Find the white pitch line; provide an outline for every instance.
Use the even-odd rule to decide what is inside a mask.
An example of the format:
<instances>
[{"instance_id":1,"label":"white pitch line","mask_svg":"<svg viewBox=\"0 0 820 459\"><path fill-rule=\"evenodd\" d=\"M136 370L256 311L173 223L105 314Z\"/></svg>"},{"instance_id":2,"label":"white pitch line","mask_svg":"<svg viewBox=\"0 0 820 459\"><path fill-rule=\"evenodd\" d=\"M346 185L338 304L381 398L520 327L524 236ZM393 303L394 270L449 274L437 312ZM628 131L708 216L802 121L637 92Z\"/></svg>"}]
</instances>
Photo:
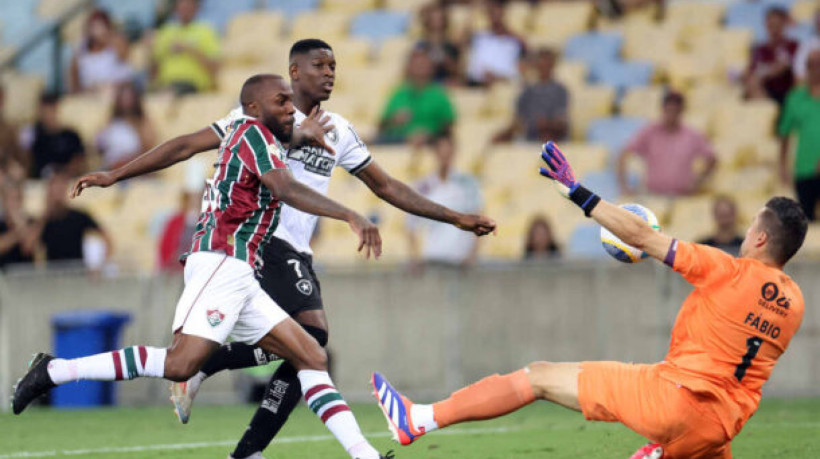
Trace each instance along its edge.
<instances>
[{"instance_id":1,"label":"white pitch line","mask_svg":"<svg viewBox=\"0 0 820 459\"><path fill-rule=\"evenodd\" d=\"M190 449L199 449L234 445L237 440L222 440L224 441L188 443L121 447L109 447L105 448L53 451L19 452L0 455L0 459L37 458L63 456L73 456L99 454L122 454L152 451L164 451ZM520 429L501 427L497 428L454 429L437 432L436 436L451 435L499 434L516 431ZM336 440L332 435L317 435L313 436L295 436L276 439L274 443L301 443L318 442ZM379 432L364 435L368 437L390 437L390 432Z\"/></svg>"}]
</instances>

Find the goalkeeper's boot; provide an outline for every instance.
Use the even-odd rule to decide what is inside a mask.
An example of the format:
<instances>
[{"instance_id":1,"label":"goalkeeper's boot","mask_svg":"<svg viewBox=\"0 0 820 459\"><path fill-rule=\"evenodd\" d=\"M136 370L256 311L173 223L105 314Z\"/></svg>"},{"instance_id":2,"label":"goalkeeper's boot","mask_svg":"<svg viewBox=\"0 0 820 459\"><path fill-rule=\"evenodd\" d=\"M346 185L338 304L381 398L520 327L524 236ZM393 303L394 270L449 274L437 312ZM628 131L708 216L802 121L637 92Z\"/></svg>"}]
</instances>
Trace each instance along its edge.
<instances>
[{"instance_id":1,"label":"goalkeeper's boot","mask_svg":"<svg viewBox=\"0 0 820 459\"><path fill-rule=\"evenodd\" d=\"M170 388L171 392L170 400L174 405L174 411L179 420L183 424L187 424L189 420L194 400L202 383L207 377L201 372L199 372L186 382L176 383L172 383Z\"/></svg>"},{"instance_id":2,"label":"goalkeeper's boot","mask_svg":"<svg viewBox=\"0 0 820 459\"><path fill-rule=\"evenodd\" d=\"M37 353L29 364L28 372L17 382L13 389L12 404L13 413L16 415L20 414L32 401L44 394L56 386L49 375L47 370L49 362L56 357L45 353Z\"/></svg>"},{"instance_id":3,"label":"goalkeeper's boot","mask_svg":"<svg viewBox=\"0 0 820 459\"><path fill-rule=\"evenodd\" d=\"M246 457L241 459L266 459L262 456L261 452L256 452ZM234 456L230 455L226 458L229 459L235 459Z\"/></svg>"},{"instance_id":4,"label":"goalkeeper's boot","mask_svg":"<svg viewBox=\"0 0 820 459\"><path fill-rule=\"evenodd\" d=\"M388 426L393 435L393 439L403 445L409 445L425 433L423 429L418 430L412 425L412 421L410 413L413 403L401 394L379 373L373 373L371 381L377 401L388 423Z\"/></svg>"},{"instance_id":5,"label":"goalkeeper's boot","mask_svg":"<svg viewBox=\"0 0 820 459\"><path fill-rule=\"evenodd\" d=\"M631 456L630 459L663 459L663 451L662 447L658 444L650 443L642 447Z\"/></svg>"}]
</instances>

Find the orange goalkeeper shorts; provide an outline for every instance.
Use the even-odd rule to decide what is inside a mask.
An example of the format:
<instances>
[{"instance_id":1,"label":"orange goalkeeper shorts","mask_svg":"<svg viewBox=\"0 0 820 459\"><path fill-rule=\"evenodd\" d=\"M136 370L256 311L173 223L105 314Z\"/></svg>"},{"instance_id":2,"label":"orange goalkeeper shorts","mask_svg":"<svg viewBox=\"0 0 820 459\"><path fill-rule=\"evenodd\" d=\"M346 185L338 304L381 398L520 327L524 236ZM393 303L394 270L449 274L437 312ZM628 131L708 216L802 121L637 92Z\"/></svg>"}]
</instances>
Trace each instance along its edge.
<instances>
[{"instance_id":1,"label":"orange goalkeeper shorts","mask_svg":"<svg viewBox=\"0 0 820 459\"><path fill-rule=\"evenodd\" d=\"M578 397L584 416L590 420L622 423L640 435L655 443L659 443L664 449L664 459L695 458L731 458L729 439L713 410L709 400L698 396L688 390L660 377L658 365L630 364L618 362L582 362L578 382Z\"/></svg>"}]
</instances>

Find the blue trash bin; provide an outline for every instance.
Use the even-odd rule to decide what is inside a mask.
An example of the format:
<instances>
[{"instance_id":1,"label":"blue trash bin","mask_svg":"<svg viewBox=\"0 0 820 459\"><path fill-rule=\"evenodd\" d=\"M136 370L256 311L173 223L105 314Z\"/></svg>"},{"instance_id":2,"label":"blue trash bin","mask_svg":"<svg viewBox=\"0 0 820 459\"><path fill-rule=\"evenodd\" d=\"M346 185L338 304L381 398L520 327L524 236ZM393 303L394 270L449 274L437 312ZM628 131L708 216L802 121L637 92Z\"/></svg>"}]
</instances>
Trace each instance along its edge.
<instances>
[{"instance_id":1,"label":"blue trash bin","mask_svg":"<svg viewBox=\"0 0 820 459\"><path fill-rule=\"evenodd\" d=\"M54 315L52 319L53 333L53 346L56 356L60 358L75 358L118 349L122 328L131 318L129 314L97 310L78 310ZM115 386L112 382L96 381L83 381L75 383L70 383L59 386L51 392L51 402L53 407L64 408L91 407L105 405L113 405L115 401Z\"/></svg>"}]
</instances>

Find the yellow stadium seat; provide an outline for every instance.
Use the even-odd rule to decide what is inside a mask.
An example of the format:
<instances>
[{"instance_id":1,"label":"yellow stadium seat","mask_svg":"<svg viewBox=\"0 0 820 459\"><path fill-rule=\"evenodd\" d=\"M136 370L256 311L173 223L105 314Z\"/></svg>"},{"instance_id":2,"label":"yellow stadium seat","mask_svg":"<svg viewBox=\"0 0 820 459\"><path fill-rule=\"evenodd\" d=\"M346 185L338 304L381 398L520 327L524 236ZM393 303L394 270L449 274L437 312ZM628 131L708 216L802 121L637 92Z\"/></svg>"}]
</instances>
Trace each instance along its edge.
<instances>
[{"instance_id":1,"label":"yellow stadium seat","mask_svg":"<svg viewBox=\"0 0 820 459\"><path fill-rule=\"evenodd\" d=\"M459 119L476 119L486 117L487 99L487 94L483 89L460 88L454 88L449 91L451 100L455 106Z\"/></svg>"},{"instance_id":2,"label":"yellow stadium seat","mask_svg":"<svg viewBox=\"0 0 820 459\"><path fill-rule=\"evenodd\" d=\"M403 68L407 60L407 58L413 46L414 42L413 40L407 37L395 37L382 42L378 51L378 61L379 65L391 65L401 67Z\"/></svg>"},{"instance_id":3,"label":"yellow stadium seat","mask_svg":"<svg viewBox=\"0 0 820 459\"><path fill-rule=\"evenodd\" d=\"M564 60L560 60L556 66L554 72L555 79L565 85L571 93L575 89L586 85L586 80L588 72L586 65L582 62Z\"/></svg>"},{"instance_id":4,"label":"yellow stadium seat","mask_svg":"<svg viewBox=\"0 0 820 459\"><path fill-rule=\"evenodd\" d=\"M110 117L111 102L107 98L96 95L71 95L62 98L58 106L58 115L60 122L77 130L86 145L90 146L95 144L95 139L100 130L105 126Z\"/></svg>"},{"instance_id":5,"label":"yellow stadium seat","mask_svg":"<svg viewBox=\"0 0 820 459\"><path fill-rule=\"evenodd\" d=\"M384 0L385 8L392 10L409 11L414 12L418 11L428 4L429 4L429 0Z\"/></svg>"},{"instance_id":6,"label":"yellow stadium seat","mask_svg":"<svg viewBox=\"0 0 820 459\"><path fill-rule=\"evenodd\" d=\"M767 139L773 135L778 112L777 104L769 99L748 101L744 103L734 102L729 102L721 104L714 113L712 121L715 129L715 136L727 138L739 136L750 139Z\"/></svg>"},{"instance_id":7,"label":"yellow stadium seat","mask_svg":"<svg viewBox=\"0 0 820 459\"><path fill-rule=\"evenodd\" d=\"M291 28L290 37L292 41L308 38L314 38L319 32L324 40L331 42L336 42L347 36L349 26L352 18L350 13L337 11L315 11L301 14L293 20Z\"/></svg>"},{"instance_id":8,"label":"yellow stadium seat","mask_svg":"<svg viewBox=\"0 0 820 459\"><path fill-rule=\"evenodd\" d=\"M232 95L238 99L238 95L245 81L253 75L261 73L269 73L273 72L278 74L283 75L286 68L286 61L283 61L283 65L279 68L259 65L255 66L231 66L220 69L217 79L217 86L219 91L224 94Z\"/></svg>"},{"instance_id":9,"label":"yellow stadium seat","mask_svg":"<svg viewBox=\"0 0 820 459\"><path fill-rule=\"evenodd\" d=\"M798 253L798 256L808 258L812 258L817 259L820 255L820 223L813 223L809 225L803 245Z\"/></svg>"},{"instance_id":10,"label":"yellow stadium seat","mask_svg":"<svg viewBox=\"0 0 820 459\"><path fill-rule=\"evenodd\" d=\"M506 22L512 31L522 36L529 36L531 33L533 12L532 3L528 1L511 1L506 4L505 16Z\"/></svg>"},{"instance_id":11,"label":"yellow stadium seat","mask_svg":"<svg viewBox=\"0 0 820 459\"><path fill-rule=\"evenodd\" d=\"M641 87L631 88L622 99L620 103L620 113L625 116L643 117L651 119L655 119L661 114L661 104L664 91L662 87L658 86Z\"/></svg>"},{"instance_id":12,"label":"yellow stadium seat","mask_svg":"<svg viewBox=\"0 0 820 459\"><path fill-rule=\"evenodd\" d=\"M816 12L820 9L820 4L815 0L798 0L792 4L791 11L792 19L799 22L812 21Z\"/></svg>"},{"instance_id":13,"label":"yellow stadium seat","mask_svg":"<svg viewBox=\"0 0 820 459\"><path fill-rule=\"evenodd\" d=\"M372 51L372 47L369 41L358 39L346 39L333 44L333 51L338 65L346 70L349 67L357 67L367 65L371 57Z\"/></svg>"},{"instance_id":14,"label":"yellow stadium seat","mask_svg":"<svg viewBox=\"0 0 820 459\"><path fill-rule=\"evenodd\" d=\"M726 4L721 2L672 2L667 5L666 12L666 23L675 24L680 27L680 38L685 41L689 37L699 35L709 31L718 29L726 8Z\"/></svg>"},{"instance_id":15,"label":"yellow stadium seat","mask_svg":"<svg viewBox=\"0 0 820 459\"><path fill-rule=\"evenodd\" d=\"M223 94L216 93L210 94L197 94L184 96L178 99L177 106L179 116L195 120L204 126L208 125L216 119L220 119L238 105L238 93Z\"/></svg>"},{"instance_id":16,"label":"yellow stadium seat","mask_svg":"<svg viewBox=\"0 0 820 459\"><path fill-rule=\"evenodd\" d=\"M669 229L669 233L680 239L692 241L705 236L712 228L712 223L711 212L713 203L713 199L708 196L698 196L694 197L689 197L679 198L674 202L670 218Z\"/></svg>"},{"instance_id":17,"label":"yellow stadium seat","mask_svg":"<svg viewBox=\"0 0 820 459\"><path fill-rule=\"evenodd\" d=\"M486 16L482 8L477 8L469 4L453 4L448 7L449 29L451 39L462 39L464 34L469 30L476 31L485 29L487 27Z\"/></svg>"},{"instance_id":18,"label":"yellow stadium seat","mask_svg":"<svg viewBox=\"0 0 820 459\"><path fill-rule=\"evenodd\" d=\"M704 52L699 54L687 53L678 53L672 56L667 66L667 75L670 83L673 87L684 89L696 86L704 82L720 80L723 75L722 71L723 69L720 50L713 50L710 52Z\"/></svg>"},{"instance_id":19,"label":"yellow stadium seat","mask_svg":"<svg viewBox=\"0 0 820 459\"><path fill-rule=\"evenodd\" d=\"M592 121L597 118L606 117L612 114L613 107L615 100L615 89L607 86L587 86L582 89L580 87L570 94L570 120L572 128L572 138L576 140L583 140L585 136L587 128Z\"/></svg>"},{"instance_id":20,"label":"yellow stadium seat","mask_svg":"<svg viewBox=\"0 0 820 459\"><path fill-rule=\"evenodd\" d=\"M499 118L510 119L513 115L516 102L523 88L519 85L511 82L497 82L490 87L489 91L486 95L485 106L485 115L491 118Z\"/></svg>"},{"instance_id":21,"label":"yellow stadium seat","mask_svg":"<svg viewBox=\"0 0 820 459\"><path fill-rule=\"evenodd\" d=\"M748 196L770 196L772 193L776 184L776 170L768 166L755 166L734 170L728 170L724 168L719 168L716 173L712 181L712 190L717 193L728 194L744 194Z\"/></svg>"},{"instance_id":22,"label":"yellow stadium seat","mask_svg":"<svg viewBox=\"0 0 820 459\"><path fill-rule=\"evenodd\" d=\"M323 10L334 11L339 11L349 13L357 13L376 8L379 0L322 0L321 6Z\"/></svg>"},{"instance_id":23,"label":"yellow stadium seat","mask_svg":"<svg viewBox=\"0 0 820 459\"><path fill-rule=\"evenodd\" d=\"M274 11L251 11L253 12L240 13L233 16L227 26L226 38L236 37L244 35L253 35L258 41L275 40L279 39L281 34L285 19L282 13Z\"/></svg>"},{"instance_id":24,"label":"yellow stadium seat","mask_svg":"<svg viewBox=\"0 0 820 459\"><path fill-rule=\"evenodd\" d=\"M470 172L474 172L480 161L482 156L490 146L491 138L508 125L510 121L497 119L481 120L471 119L467 119L460 119L455 125L454 130L455 140L458 151L457 162L458 167L462 170Z\"/></svg>"},{"instance_id":25,"label":"yellow stadium seat","mask_svg":"<svg viewBox=\"0 0 820 459\"><path fill-rule=\"evenodd\" d=\"M35 11L41 18L48 19L54 19L59 17L78 6L83 0L40 0Z\"/></svg>"},{"instance_id":26,"label":"yellow stadium seat","mask_svg":"<svg viewBox=\"0 0 820 459\"><path fill-rule=\"evenodd\" d=\"M403 72L403 68L397 68L384 65L372 65L340 69L337 74L336 85L338 90L359 95L366 99L374 99L383 103L383 98L399 84L401 80Z\"/></svg>"},{"instance_id":27,"label":"yellow stadium seat","mask_svg":"<svg viewBox=\"0 0 820 459\"><path fill-rule=\"evenodd\" d=\"M287 72L289 46L280 39L273 38L261 40L255 34L238 34L226 38L223 44L224 49L231 50L224 57L226 67L235 66L270 65L274 70L282 74Z\"/></svg>"},{"instance_id":28,"label":"yellow stadium seat","mask_svg":"<svg viewBox=\"0 0 820 459\"><path fill-rule=\"evenodd\" d=\"M742 29L720 29L694 34L686 34L687 40L687 51L695 55L713 55L717 53L720 57L722 68L726 71L738 72L745 69L753 42L753 35L750 30Z\"/></svg>"},{"instance_id":29,"label":"yellow stadium seat","mask_svg":"<svg viewBox=\"0 0 820 459\"><path fill-rule=\"evenodd\" d=\"M590 2L550 2L540 4L534 14L532 28L533 35L548 38L556 45L562 45L573 35L585 32L590 26L594 12L594 5Z\"/></svg>"},{"instance_id":30,"label":"yellow stadium seat","mask_svg":"<svg viewBox=\"0 0 820 459\"><path fill-rule=\"evenodd\" d=\"M23 75L11 72L7 72L2 75L2 82L4 90L5 103L3 109L3 117L10 122L20 124L32 121L35 117L36 112L40 95L44 87L44 83L41 77L30 75Z\"/></svg>"},{"instance_id":31,"label":"yellow stadium seat","mask_svg":"<svg viewBox=\"0 0 820 459\"><path fill-rule=\"evenodd\" d=\"M708 117L711 120L715 113L722 104L734 102L741 99L741 88L737 85L731 86L725 83L719 82L707 82L695 86L686 90L686 97L687 111L690 113L698 113ZM712 134L713 129L709 128L709 133Z\"/></svg>"},{"instance_id":32,"label":"yellow stadium seat","mask_svg":"<svg viewBox=\"0 0 820 459\"><path fill-rule=\"evenodd\" d=\"M638 23L625 28L623 51L624 57L631 60L641 60L652 62L662 71L666 69L671 62L677 48L677 39L680 26L668 23L663 26Z\"/></svg>"}]
</instances>

